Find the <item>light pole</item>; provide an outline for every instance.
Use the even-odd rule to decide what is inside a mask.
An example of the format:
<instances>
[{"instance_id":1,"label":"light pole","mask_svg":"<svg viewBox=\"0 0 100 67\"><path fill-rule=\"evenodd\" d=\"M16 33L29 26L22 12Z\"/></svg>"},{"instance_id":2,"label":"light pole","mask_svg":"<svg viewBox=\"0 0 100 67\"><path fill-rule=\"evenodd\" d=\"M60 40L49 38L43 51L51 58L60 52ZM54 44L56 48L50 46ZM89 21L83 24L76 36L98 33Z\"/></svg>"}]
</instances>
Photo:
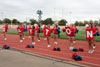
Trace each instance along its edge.
<instances>
[{"instance_id":1,"label":"light pole","mask_svg":"<svg viewBox=\"0 0 100 67\"><path fill-rule=\"evenodd\" d=\"M41 21L43 12L41 10L37 10L37 14L39 15L38 18L39 23L41 26Z\"/></svg>"}]
</instances>

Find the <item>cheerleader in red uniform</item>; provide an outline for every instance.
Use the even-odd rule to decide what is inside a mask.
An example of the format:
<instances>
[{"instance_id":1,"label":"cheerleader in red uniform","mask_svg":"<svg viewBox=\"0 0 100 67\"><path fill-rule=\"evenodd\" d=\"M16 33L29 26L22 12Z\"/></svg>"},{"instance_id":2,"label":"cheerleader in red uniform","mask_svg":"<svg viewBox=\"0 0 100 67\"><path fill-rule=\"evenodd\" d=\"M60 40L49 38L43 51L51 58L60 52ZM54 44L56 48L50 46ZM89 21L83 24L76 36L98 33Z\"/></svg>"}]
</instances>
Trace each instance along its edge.
<instances>
[{"instance_id":1,"label":"cheerleader in red uniform","mask_svg":"<svg viewBox=\"0 0 100 67\"><path fill-rule=\"evenodd\" d=\"M93 34L94 38L93 41L94 43L93 48L97 47L95 45L96 33L100 34L99 33L99 30L96 26L96 24L93 24Z\"/></svg>"},{"instance_id":2,"label":"cheerleader in red uniform","mask_svg":"<svg viewBox=\"0 0 100 67\"><path fill-rule=\"evenodd\" d=\"M89 49L88 53L92 54L94 52L93 45L94 36L93 35L93 25L91 24L90 23L86 30L86 38L88 41Z\"/></svg>"},{"instance_id":3,"label":"cheerleader in red uniform","mask_svg":"<svg viewBox=\"0 0 100 67\"><path fill-rule=\"evenodd\" d=\"M49 49L51 47L50 43L51 31L49 24L47 27L46 25L45 31L45 35L47 39L48 47Z\"/></svg>"},{"instance_id":4,"label":"cheerleader in red uniform","mask_svg":"<svg viewBox=\"0 0 100 67\"><path fill-rule=\"evenodd\" d=\"M72 24L71 23L70 28L71 33L69 38L70 42L70 46L69 48L71 51L74 47L73 48L75 36L75 29L73 27L75 26Z\"/></svg>"},{"instance_id":5,"label":"cheerleader in red uniform","mask_svg":"<svg viewBox=\"0 0 100 67\"><path fill-rule=\"evenodd\" d=\"M38 42L40 42L40 35L41 29L39 24L36 29L37 31Z\"/></svg>"},{"instance_id":6,"label":"cheerleader in red uniform","mask_svg":"<svg viewBox=\"0 0 100 67\"><path fill-rule=\"evenodd\" d=\"M34 40L35 34L35 26L33 24L32 29L33 30L29 33L32 35L32 45L35 45L35 38Z\"/></svg>"},{"instance_id":7,"label":"cheerleader in red uniform","mask_svg":"<svg viewBox=\"0 0 100 67\"><path fill-rule=\"evenodd\" d=\"M8 32L8 24L7 24L3 27L4 39L4 40L8 40L7 39L6 33Z\"/></svg>"},{"instance_id":8,"label":"cheerleader in red uniform","mask_svg":"<svg viewBox=\"0 0 100 67\"><path fill-rule=\"evenodd\" d=\"M20 40L20 42L23 42L23 35L24 29L22 25L21 23L21 25L17 27L17 30L19 34Z\"/></svg>"},{"instance_id":9,"label":"cheerleader in red uniform","mask_svg":"<svg viewBox=\"0 0 100 67\"><path fill-rule=\"evenodd\" d=\"M28 28L29 34L29 38L31 38L31 36L32 28L30 24Z\"/></svg>"},{"instance_id":10,"label":"cheerleader in red uniform","mask_svg":"<svg viewBox=\"0 0 100 67\"><path fill-rule=\"evenodd\" d=\"M70 47L69 48L71 51L74 47L72 46L74 45L75 33L75 29L73 28L73 24L69 25L71 24L67 24L65 28L65 31L63 32L66 32L66 35L69 36ZM63 28L63 30L64 30L64 29Z\"/></svg>"},{"instance_id":11,"label":"cheerleader in red uniform","mask_svg":"<svg viewBox=\"0 0 100 67\"><path fill-rule=\"evenodd\" d=\"M52 30L54 31L54 44L58 44L57 40L58 32L58 26L56 24Z\"/></svg>"}]
</instances>

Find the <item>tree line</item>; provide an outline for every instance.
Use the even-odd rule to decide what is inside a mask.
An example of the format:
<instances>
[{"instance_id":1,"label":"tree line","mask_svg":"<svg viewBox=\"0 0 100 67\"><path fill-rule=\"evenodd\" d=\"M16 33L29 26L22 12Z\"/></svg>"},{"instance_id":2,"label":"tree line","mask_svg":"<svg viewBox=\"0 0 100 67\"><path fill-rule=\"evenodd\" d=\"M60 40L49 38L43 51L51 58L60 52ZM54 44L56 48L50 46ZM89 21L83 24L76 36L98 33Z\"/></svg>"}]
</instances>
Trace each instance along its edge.
<instances>
[{"instance_id":1,"label":"tree line","mask_svg":"<svg viewBox=\"0 0 100 67\"><path fill-rule=\"evenodd\" d=\"M2 19L4 20L0 20L0 24L5 24L5 23L18 25L19 24L23 24L21 23L26 24L31 24L31 25L35 24L39 24L39 22L37 20L33 19L29 19L29 21L25 21L21 22L19 20L15 19L15 18L11 20L12 19L6 18ZM62 20L56 21L56 22L51 19L53 18L47 18L43 20L41 20L41 24L45 24L46 25L51 24L49 25L56 24L57 21L57 24L61 26L65 26L67 24L65 23L69 23L64 19L60 19ZM94 23L99 26L100 26L100 24L96 19L95 21L91 20L90 21L84 20L86 21L76 21L74 24L77 26L85 26L87 24Z\"/></svg>"},{"instance_id":2,"label":"tree line","mask_svg":"<svg viewBox=\"0 0 100 67\"><path fill-rule=\"evenodd\" d=\"M31 24L31 25L35 24L39 24L39 22L37 20L33 19L29 19L29 21L25 21L21 22L16 19L12 19L12 20L8 18L4 18L6 19L0 20L0 24L7 24L5 23L12 24L17 24L15 25L20 24ZM52 20L52 18L47 18L43 20L41 20L41 24L45 24L46 25L51 24L49 25L55 24L55 21ZM58 25L66 25L67 21L64 19L60 19L62 20L58 21Z\"/></svg>"},{"instance_id":3,"label":"tree line","mask_svg":"<svg viewBox=\"0 0 100 67\"><path fill-rule=\"evenodd\" d=\"M93 23L97 25L98 26L100 26L100 22L96 20L92 21L94 20L87 21L87 20L83 21L76 21L75 24L77 26L85 26L87 24L93 24Z\"/></svg>"}]
</instances>

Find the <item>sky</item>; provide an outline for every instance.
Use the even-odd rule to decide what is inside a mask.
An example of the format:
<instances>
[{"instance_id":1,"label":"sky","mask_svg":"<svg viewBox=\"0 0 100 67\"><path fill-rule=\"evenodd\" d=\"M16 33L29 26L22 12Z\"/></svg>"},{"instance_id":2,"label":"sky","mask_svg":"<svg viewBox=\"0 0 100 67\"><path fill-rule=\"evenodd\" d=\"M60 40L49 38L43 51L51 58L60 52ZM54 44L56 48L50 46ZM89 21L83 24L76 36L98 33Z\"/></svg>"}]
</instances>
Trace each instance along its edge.
<instances>
[{"instance_id":1,"label":"sky","mask_svg":"<svg viewBox=\"0 0 100 67\"><path fill-rule=\"evenodd\" d=\"M36 12L38 9L43 11L42 19L45 19L50 17L51 18L55 21L56 20L65 19L69 22L74 23L76 21L92 20L99 20L100 18L100 0L0 0L0 19L6 18L10 18L11 19L15 18L21 21L27 21L31 18L33 18L37 20L38 20L38 14L37 16Z\"/></svg>"}]
</instances>

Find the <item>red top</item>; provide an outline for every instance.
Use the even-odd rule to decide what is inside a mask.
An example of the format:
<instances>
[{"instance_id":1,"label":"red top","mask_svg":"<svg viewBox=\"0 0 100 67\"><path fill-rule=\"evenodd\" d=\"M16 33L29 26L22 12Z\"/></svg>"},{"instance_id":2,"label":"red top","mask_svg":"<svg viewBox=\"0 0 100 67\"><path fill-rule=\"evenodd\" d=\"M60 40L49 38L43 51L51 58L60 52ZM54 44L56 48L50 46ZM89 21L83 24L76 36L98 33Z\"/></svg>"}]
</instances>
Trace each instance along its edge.
<instances>
[{"instance_id":1,"label":"red top","mask_svg":"<svg viewBox=\"0 0 100 67\"><path fill-rule=\"evenodd\" d=\"M67 37L68 36L74 36L75 34L75 29L70 27L65 27Z\"/></svg>"},{"instance_id":2,"label":"red top","mask_svg":"<svg viewBox=\"0 0 100 67\"><path fill-rule=\"evenodd\" d=\"M32 30L32 35L35 36L35 29Z\"/></svg>"},{"instance_id":3,"label":"red top","mask_svg":"<svg viewBox=\"0 0 100 67\"><path fill-rule=\"evenodd\" d=\"M57 27L52 29L54 32L54 34L58 34Z\"/></svg>"},{"instance_id":4,"label":"red top","mask_svg":"<svg viewBox=\"0 0 100 67\"><path fill-rule=\"evenodd\" d=\"M74 27L75 31L77 30L77 27Z\"/></svg>"},{"instance_id":5,"label":"red top","mask_svg":"<svg viewBox=\"0 0 100 67\"><path fill-rule=\"evenodd\" d=\"M3 32L7 32L8 30L8 26L6 24L3 28Z\"/></svg>"},{"instance_id":6,"label":"red top","mask_svg":"<svg viewBox=\"0 0 100 67\"><path fill-rule=\"evenodd\" d=\"M32 27L30 27L28 28L29 32L29 35L32 35L31 31L32 33Z\"/></svg>"},{"instance_id":7,"label":"red top","mask_svg":"<svg viewBox=\"0 0 100 67\"><path fill-rule=\"evenodd\" d=\"M46 37L51 36L51 29L49 28L45 28L45 33L44 31L45 35L46 36L48 36Z\"/></svg>"},{"instance_id":8,"label":"red top","mask_svg":"<svg viewBox=\"0 0 100 67\"><path fill-rule=\"evenodd\" d=\"M18 34L19 33L23 33L24 31L24 27L17 27Z\"/></svg>"},{"instance_id":9,"label":"red top","mask_svg":"<svg viewBox=\"0 0 100 67\"><path fill-rule=\"evenodd\" d=\"M88 40L92 40L94 38L93 33L93 29L91 28L87 28L86 31L86 39Z\"/></svg>"},{"instance_id":10,"label":"red top","mask_svg":"<svg viewBox=\"0 0 100 67\"><path fill-rule=\"evenodd\" d=\"M41 33L38 31L42 29L39 27L37 27L36 31L37 29L37 33Z\"/></svg>"},{"instance_id":11,"label":"red top","mask_svg":"<svg viewBox=\"0 0 100 67\"><path fill-rule=\"evenodd\" d=\"M75 31L76 32L77 31L77 27L74 27L74 32L75 30L74 35L76 35Z\"/></svg>"},{"instance_id":12,"label":"red top","mask_svg":"<svg viewBox=\"0 0 100 67\"><path fill-rule=\"evenodd\" d=\"M22 32L24 32L25 27L22 27Z\"/></svg>"},{"instance_id":13,"label":"red top","mask_svg":"<svg viewBox=\"0 0 100 67\"><path fill-rule=\"evenodd\" d=\"M93 35L96 35L96 31L100 32L98 31L100 30L96 27L94 27L93 30Z\"/></svg>"}]
</instances>

